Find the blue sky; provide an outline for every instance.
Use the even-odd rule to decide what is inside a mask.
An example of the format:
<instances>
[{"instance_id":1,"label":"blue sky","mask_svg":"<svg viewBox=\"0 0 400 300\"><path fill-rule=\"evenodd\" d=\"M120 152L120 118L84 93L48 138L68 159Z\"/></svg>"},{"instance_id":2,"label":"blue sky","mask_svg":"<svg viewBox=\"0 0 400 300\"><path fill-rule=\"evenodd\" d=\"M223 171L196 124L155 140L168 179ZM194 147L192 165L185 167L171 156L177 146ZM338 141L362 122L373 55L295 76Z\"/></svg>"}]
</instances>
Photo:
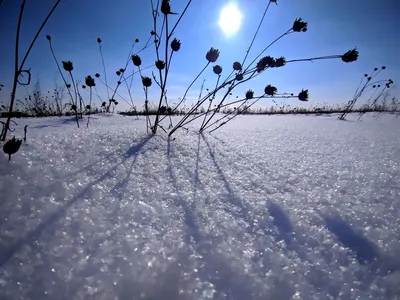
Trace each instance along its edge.
<instances>
[{"instance_id":1,"label":"blue sky","mask_svg":"<svg viewBox=\"0 0 400 300\"><path fill-rule=\"evenodd\" d=\"M326 0L322 1L302 0L290 1L278 0L278 6L272 4L249 56L251 60L271 41L291 27L295 18L300 17L308 22L308 31L287 36L272 47L267 54L275 57L284 56L288 59L304 58L324 55L341 54L357 46L360 56L358 61L350 64L343 63L341 59L290 64L282 68L269 70L255 79L238 87L234 95L241 95L250 88L260 95L267 84L275 85L279 92L298 92L305 87L310 90L310 104L323 103L335 104L347 102L353 94L362 75L369 72L375 67L387 66L387 70L381 74L382 79L391 79L397 82L400 78L400 60L396 56L400 51L398 35L400 7L396 0L375 1L367 0ZM74 63L74 78L84 80L85 75L103 74L99 49L96 39L100 37L103 41L103 51L107 68L107 74L110 85L115 87L117 79L115 71L123 67L132 43L137 37L140 41L136 50L144 46L152 29L152 21L150 0L133 1L129 0L99 0L93 1L63 0L44 29L24 67L31 68L34 82L39 78L43 90L53 89L55 80L61 82L45 36L51 34L53 46L59 61L70 60ZM242 60L268 1L264 0L194 0L174 35L182 42L181 50L174 55L169 77L168 96L171 102L183 96L184 90L206 63L205 54L210 47L218 48L221 52L218 62L224 69L222 75L231 73L233 61ZM0 93L0 101L8 103L13 73L14 43L20 0L4 0L0 8L0 82L6 86ZM21 56L55 0L28 0L21 29ZM227 37L219 28L218 21L221 9L230 2L236 3L243 15L241 28L235 35ZM206 79L205 88L214 87L216 76L210 67L193 86L188 98L197 99L202 81ZM135 76L132 92L136 106L143 106L144 96L139 77ZM140 53L144 66L154 65L155 55L154 46ZM173 11L182 12L187 0L170 0ZM154 83L150 90L150 100L157 101L158 90ZM107 99L105 88L98 81L97 86L101 98ZM120 104L120 109L128 108L122 100L116 97ZM23 98L24 88L19 86L18 96ZM120 93L128 100L126 89L121 88ZM299 101L289 99L288 104L297 105ZM269 100L263 100L259 104L270 106ZM151 76L151 69L142 72L147 76ZM179 18L174 15L171 20ZM83 92L84 98L89 95Z\"/></svg>"}]
</instances>

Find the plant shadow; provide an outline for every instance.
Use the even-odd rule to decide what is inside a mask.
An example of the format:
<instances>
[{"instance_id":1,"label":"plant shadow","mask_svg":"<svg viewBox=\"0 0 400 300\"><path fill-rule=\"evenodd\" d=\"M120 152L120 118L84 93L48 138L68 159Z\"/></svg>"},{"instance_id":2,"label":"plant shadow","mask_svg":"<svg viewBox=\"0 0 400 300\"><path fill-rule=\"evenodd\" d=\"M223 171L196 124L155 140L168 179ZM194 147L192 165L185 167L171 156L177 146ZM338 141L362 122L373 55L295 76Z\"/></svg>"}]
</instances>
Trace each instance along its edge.
<instances>
[{"instance_id":1,"label":"plant shadow","mask_svg":"<svg viewBox=\"0 0 400 300\"><path fill-rule=\"evenodd\" d=\"M376 260L381 256L376 245L361 234L352 229L350 225L346 223L343 219L338 216L333 217L325 216L324 219L327 229L336 236L341 243L346 247L352 250L355 254L356 259L360 264L364 264L372 262Z\"/></svg>"},{"instance_id":2,"label":"plant shadow","mask_svg":"<svg viewBox=\"0 0 400 300\"><path fill-rule=\"evenodd\" d=\"M1 251L0 256L0 268L19 251L24 245L33 245L39 238L44 231L49 228L61 218L66 215L70 207L72 207L76 202L84 197L92 198L92 188L107 179L112 177L116 169L128 159L131 155L137 155L144 146L150 139L151 137L148 136L136 145L127 150L127 154L123 160L115 165L97 179L88 184L79 192L69 200L65 202L62 206L52 213L33 229L30 230L10 246L6 249Z\"/></svg>"}]
</instances>

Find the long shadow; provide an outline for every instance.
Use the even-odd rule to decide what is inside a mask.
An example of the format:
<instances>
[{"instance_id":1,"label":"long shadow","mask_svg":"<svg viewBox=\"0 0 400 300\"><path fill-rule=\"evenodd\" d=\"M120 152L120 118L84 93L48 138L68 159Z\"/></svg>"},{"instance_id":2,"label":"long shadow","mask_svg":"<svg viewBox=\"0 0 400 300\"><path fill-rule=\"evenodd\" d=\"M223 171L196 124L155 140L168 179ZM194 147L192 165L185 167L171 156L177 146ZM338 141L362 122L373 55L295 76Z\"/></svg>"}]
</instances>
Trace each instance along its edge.
<instances>
[{"instance_id":1,"label":"long shadow","mask_svg":"<svg viewBox=\"0 0 400 300\"><path fill-rule=\"evenodd\" d=\"M231 204L235 205L240 211L241 212L237 215L247 222L251 229L252 231L253 227L253 223L249 214L249 210L243 202L235 193L227 179L218 162L217 161L214 151L209 143L203 134L201 134L201 136L207 147L211 158L217 172L220 178L224 184L224 186L227 191L229 195L229 199ZM230 213L235 214L234 212L230 211L229 210Z\"/></svg>"},{"instance_id":2,"label":"long shadow","mask_svg":"<svg viewBox=\"0 0 400 300\"><path fill-rule=\"evenodd\" d=\"M369 263L379 258L380 254L376 245L370 241L360 233L355 232L345 221L338 216L334 217L325 216L324 218L326 225L327 229L335 235L342 244L352 250L355 254L356 258L360 264L364 264Z\"/></svg>"},{"instance_id":3,"label":"long shadow","mask_svg":"<svg viewBox=\"0 0 400 300\"><path fill-rule=\"evenodd\" d=\"M177 178L172 169L173 165L171 160L171 156L174 151L169 138L167 151L168 163L168 172L175 190L178 196L178 200L175 204L183 208L184 214L184 221L186 229L186 241L187 245L193 245L197 253L201 254L202 267L197 271L202 280L211 282L215 286L216 294L221 296L226 295L228 299L253 299L251 285L251 280L245 275L236 274L233 270L229 262L220 254L216 250L212 238L205 235L200 231L199 225L196 219L196 207L194 201L190 206L182 196L177 185Z\"/></svg>"},{"instance_id":4,"label":"long shadow","mask_svg":"<svg viewBox=\"0 0 400 300\"><path fill-rule=\"evenodd\" d=\"M61 218L65 216L71 206L73 205L84 196L91 196L91 191L93 187L105 180L112 177L113 172L117 169L117 167L125 162L130 156L126 156L122 161L110 169L99 178L93 181L86 186L82 191L77 194L60 208L54 212L47 218L42 222L35 228L27 232L24 236L20 238L12 245L8 249L1 252L0 255L0 267L4 265L7 261L13 257L15 253L25 245L33 244L34 240L35 242L47 228L52 225ZM151 138L147 137L144 139L135 146L131 148L127 151L130 155L134 155L136 153L130 149L134 149L138 153L149 140Z\"/></svg>"}]
</instances>

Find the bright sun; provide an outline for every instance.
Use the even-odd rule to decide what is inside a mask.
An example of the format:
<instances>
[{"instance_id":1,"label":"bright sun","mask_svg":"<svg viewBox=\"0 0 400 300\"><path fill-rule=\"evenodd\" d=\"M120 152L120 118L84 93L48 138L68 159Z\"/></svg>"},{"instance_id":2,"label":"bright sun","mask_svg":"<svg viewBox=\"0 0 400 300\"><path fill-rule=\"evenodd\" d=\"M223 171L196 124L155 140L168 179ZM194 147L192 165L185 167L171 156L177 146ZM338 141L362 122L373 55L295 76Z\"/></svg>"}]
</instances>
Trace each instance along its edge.
<instances>
[{"instance_id":1,"label":"bright sun","mask_svg":"<svg viewBox=\"0 0 400 300\"><path fill-rule=\"evenodd\" d=\"M224 7L221 12L219 21L219 25L222 30L228 35L231 35L238 31L239 27L240 28L242 16L238 8L235 4L231 3Z\"/></svg>"}]
</instances>

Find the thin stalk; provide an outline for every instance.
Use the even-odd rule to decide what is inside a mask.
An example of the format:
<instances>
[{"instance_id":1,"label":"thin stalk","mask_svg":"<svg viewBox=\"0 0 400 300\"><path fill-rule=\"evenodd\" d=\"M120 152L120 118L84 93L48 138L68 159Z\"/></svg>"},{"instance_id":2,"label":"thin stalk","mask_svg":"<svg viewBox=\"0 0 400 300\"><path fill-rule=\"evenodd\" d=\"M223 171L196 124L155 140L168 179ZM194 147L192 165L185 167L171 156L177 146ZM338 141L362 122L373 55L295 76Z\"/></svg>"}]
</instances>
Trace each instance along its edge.
<instances>
[{"instance_id":1,"label":"thin stalk","mask_svg":"<svg viewBox=\"0 0 400 300\"><path fill-rule=\"evenodd\" d=\"M78 112L77 103L78 105L77 101L78 101L77 97L77 93L75 84L74 79L72 73L73 72L69 72L72 82L73 86L74 86L75 96L75 108L76 108L75 110L76 120L78 128L79 128Z\"/></svg>"},{"instance_id":2,"label":"thin stalk","mask_svg":"<svg viewBox=\"0 0 400 300\"><path fill-rule=\"evenodd\" d=\"M87 123L87 127L89 127L89 124L91 111L92 95L92 88L90 85L90 94L89 107L89 111Z\"/></svg>"},{"instance_id":3,"label":"thin stalk","mask_svg":"<svg viewBox=\"0 0 400 300\"><path fill-rule=\"evenodd\" d=\"M200 131L202 131L207 117L207 115L212 105L212 103L215 98L216 93L214 93L210 100L208 109L207 110L203 120L202 124L200 128ZM218 86L219 81L221 76L219 74L218 77L214 91L215 90Z\"/></svg>"},{"instance_id":4,"label":"thin stalk","mask_svg":"<svg viewBox=\"0 0 400 300\"><path fill-rule=\"evenodd\" d=\"M269 1L266 8L260 21L257 29L255 34L254 35L249 47L243 60L242 65L243 66L249 54L255 40L261 27L267 12L271 3L271 1Z\"/></svg>"},{"instance_id":5,"label":"thin stalk","mask_svg":"<svg viewBox=\"0 0 400 300\"><path fill-rule=\"evenodd\" d=\"M107 79L107 75L106 70L105 62L102 50L102 46L99 42L99 49L101 57L102 62L103 70L104 73L106 86L107 94L108 99L110 100L110 96L108 87L109 87Z\"/></svg>"}]
</instances>

